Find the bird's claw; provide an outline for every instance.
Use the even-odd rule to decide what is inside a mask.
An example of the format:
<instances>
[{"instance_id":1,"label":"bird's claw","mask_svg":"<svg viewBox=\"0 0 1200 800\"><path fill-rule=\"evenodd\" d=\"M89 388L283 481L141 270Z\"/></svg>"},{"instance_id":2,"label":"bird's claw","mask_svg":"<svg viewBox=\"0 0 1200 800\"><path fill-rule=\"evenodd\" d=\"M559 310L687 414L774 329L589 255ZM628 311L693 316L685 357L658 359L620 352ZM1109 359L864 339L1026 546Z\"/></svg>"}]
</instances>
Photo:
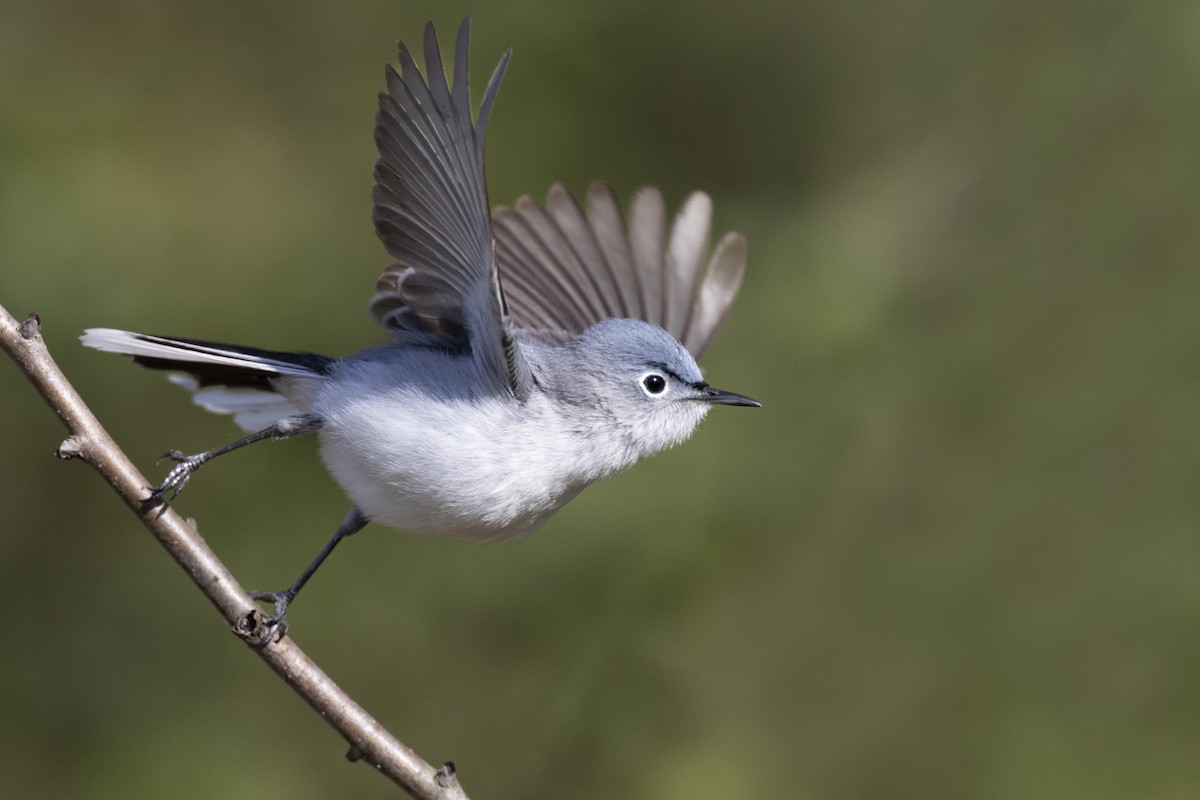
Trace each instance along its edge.
<instances>
[{"instance_id":1,"label":"bird's claw","mask_svg":"<svg viewBox=\"0 0 1200 800\"><path fill-rule=\"evenodd\" d=\"M152 490L152 497L165 501L172 500L180 494L188 482L193 472L204 462L199 456L185 456L180 450L170 450L162 455L158 460L168 459L178 462L159 485Z\"/></svg>"},{"instance_id":2,"label":"bird's claw","mask_svg":"<svg viewBox=\"0 0 1200 800\"><path fill-rule=\"evenodd\" d=\"M254 600L269 602L273 605L273 614L263 619L263 623L266 628L266 635L262 637L263 644L280 640L287 634L288 628L286 617L286 611L295 593L288 590L273 592L251 591L250 595Z\"/></svg>"}]
</instances>

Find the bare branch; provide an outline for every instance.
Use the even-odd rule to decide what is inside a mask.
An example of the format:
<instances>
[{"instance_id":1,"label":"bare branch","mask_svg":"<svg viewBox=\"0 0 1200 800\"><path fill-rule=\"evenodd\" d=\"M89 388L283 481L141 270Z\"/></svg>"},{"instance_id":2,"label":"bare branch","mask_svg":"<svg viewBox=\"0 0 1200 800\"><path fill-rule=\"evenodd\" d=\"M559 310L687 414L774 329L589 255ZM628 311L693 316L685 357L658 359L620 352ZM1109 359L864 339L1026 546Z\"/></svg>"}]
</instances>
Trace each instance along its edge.
<instances>
[{"instance_id":1,"label":"bare branch","mask_svg":"<svg viewBox=\"0 0 1200 800\"><path fill-rule=\"evenodd\" d=\"M272 642L262 612L202 539L193 521L186 521L165 504L152 498L148 481L108 435L57 366L40 336L40 320L34 314L21 324L0 305L0 344L67 428L69 434L57 450L59 458L83 460L99 472L227 620L235 634L247 642L260 657L350 744L350 759L364 761L392 779L418 800L468 800L450 763L436 769L392 735L332 681L288 636Z\"/></svg>"}]
</instances>

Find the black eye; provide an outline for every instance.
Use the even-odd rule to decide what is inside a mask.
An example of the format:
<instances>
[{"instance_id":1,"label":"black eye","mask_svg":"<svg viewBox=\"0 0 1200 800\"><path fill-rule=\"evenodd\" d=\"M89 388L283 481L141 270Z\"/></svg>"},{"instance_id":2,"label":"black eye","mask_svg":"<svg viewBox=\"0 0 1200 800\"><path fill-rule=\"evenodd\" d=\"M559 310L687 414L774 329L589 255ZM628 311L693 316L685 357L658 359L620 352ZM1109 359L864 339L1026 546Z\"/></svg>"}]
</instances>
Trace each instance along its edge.
<instances>
[{"instance_id":1,"label":"black eye","mask_svg":"<svg viewBox=\"0 0 1200 800\"><path fill-rule=\"evenodd\" d=\"M641 381L646 391L650 394L654 395L661 394L666 388L667 383L665 378L661 375L654 373L646 375Z\"/></svg>"}]
</instances>

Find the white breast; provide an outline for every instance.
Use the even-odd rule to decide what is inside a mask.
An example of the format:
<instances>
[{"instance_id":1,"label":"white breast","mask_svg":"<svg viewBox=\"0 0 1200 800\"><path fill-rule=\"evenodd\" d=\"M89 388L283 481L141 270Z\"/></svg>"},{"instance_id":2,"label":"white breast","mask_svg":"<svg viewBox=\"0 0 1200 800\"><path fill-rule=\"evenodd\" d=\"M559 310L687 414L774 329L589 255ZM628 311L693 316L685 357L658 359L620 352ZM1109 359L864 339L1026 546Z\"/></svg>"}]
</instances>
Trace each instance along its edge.
<instances>
[{"instance_id":1,"label":"white breast","mask_svg":"<svg viewBox=\"0 0 1200 800\"><path fill-rule=\"evenodd\" d=\"M512 398L480 397L471 392L470 359L399 350L388 360L346 361L315 396L312 409L326 419L321 434L323 460L355 504L373 521L410 532L436 532L471 538L519 538L537 529L558 509L599 476L581 468L588 450L597 447L620 447L619 443L602 444L591 430L586 436L569 427L541 394L521 403Z\"/></svg>"}]
</instances>

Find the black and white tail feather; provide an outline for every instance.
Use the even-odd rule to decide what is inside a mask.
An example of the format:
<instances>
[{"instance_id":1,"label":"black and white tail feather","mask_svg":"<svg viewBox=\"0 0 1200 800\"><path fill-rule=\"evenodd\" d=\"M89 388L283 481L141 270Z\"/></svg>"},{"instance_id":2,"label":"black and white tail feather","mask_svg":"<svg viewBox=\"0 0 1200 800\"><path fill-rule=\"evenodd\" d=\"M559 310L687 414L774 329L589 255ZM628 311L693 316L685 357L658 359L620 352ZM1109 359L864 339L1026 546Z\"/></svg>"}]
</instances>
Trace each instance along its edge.
<instances>
[{"instance_id":1,"label":"black and white tail feather","mask_svg":"<svg viewBox=\"0 0 1200 800\"><path fill-rule=\"evenodd\" d=\"M244 430L253 432L268 427L283 418L301 414L304 410L279 391L285 381L291 385L295 396L297 384L321 379L335 359L306 352L278 352L228 344L136 333L108 328L87 329L81 338L83 344L98 350L132 356L135 363L148 368L176 372L168 378L174 383L193 392L193 402L210 412L233 415L235 423Z\"/></svg>"}]
</instances>

